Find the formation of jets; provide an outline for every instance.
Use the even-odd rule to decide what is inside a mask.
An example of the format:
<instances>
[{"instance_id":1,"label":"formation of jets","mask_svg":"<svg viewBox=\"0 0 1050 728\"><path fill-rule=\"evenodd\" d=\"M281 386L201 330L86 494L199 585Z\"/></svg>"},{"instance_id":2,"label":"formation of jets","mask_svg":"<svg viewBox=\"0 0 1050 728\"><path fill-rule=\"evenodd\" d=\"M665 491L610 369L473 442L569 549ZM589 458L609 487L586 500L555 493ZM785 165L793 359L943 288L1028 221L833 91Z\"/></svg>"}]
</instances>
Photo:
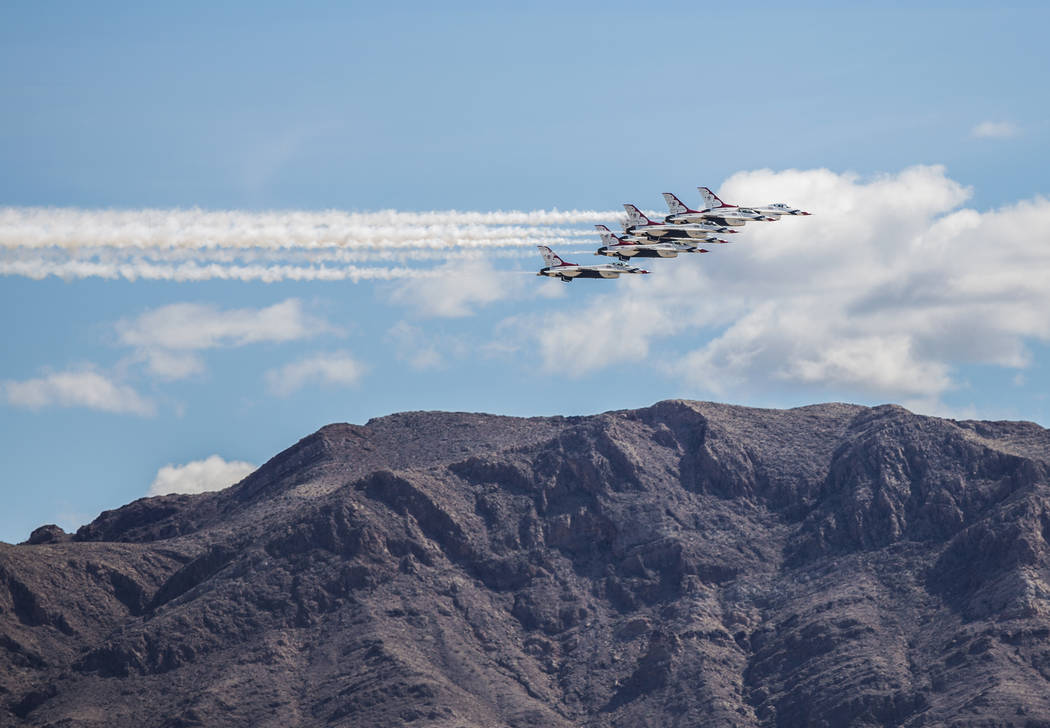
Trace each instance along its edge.
<instances>
[{"instance_id":1,"label":"formation of jets","mask_svg":"<svg viewBox=\"0 0 1050 728\"><path fill-rule=\"evenodd\" d=\"M698 187L704 206L701 210L691 209L672 193L662 193L670 212L662 221L651 220L634 205L624 204L627 215L622 236L615 235L604 225L596 225L603 244L595 254L617 258L621 262L584 265L566 262L547 246L538 246L546 266L536 274L570 282L576 278L617 278L623 274L648 274L647 270L625 264L632 258L675 258L680 254L710 252L701 245L725 244L729 242L717 236L738 233L733 228L752 222L774 222L785 216L807 216L811 213L780 203L749 207L726 204L707 187Z\"/></svg>"}]
</instances>

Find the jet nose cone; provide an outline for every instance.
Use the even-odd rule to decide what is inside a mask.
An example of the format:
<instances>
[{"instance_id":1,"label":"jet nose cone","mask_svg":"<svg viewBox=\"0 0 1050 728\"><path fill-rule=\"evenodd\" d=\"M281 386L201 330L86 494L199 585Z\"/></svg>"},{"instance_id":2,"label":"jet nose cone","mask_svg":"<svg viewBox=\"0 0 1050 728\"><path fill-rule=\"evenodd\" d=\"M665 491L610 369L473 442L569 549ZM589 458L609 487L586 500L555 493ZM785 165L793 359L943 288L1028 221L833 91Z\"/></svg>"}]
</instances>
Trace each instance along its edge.
<instances>
[{"instance_id":1,"label":"jet nose cone","mask_svg":"<svg viewBox=\"0 0 1050 728\"><path fill-rule=\"evenodd\" d=\"M804 216L808 216L812 215L812 213L804 211L800 213Z\"/></svg>"}]
</instances>

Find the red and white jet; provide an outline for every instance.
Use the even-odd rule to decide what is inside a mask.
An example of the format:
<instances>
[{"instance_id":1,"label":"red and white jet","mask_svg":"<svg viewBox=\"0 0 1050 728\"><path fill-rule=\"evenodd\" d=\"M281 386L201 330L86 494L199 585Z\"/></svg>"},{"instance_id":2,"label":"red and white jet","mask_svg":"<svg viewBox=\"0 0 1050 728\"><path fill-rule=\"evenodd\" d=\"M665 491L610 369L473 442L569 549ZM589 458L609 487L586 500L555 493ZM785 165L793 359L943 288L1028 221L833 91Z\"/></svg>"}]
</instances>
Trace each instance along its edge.
<instances>
[{"instance_id":1,"label":"red and white jet","mask_svg":"<svg viewBox=\"0 0 1050 728\"><path fill-rule=\"evenodd\" d=\"M624 207L627 213L627 220L624 224L624 231L630 235L639 236L650 238L695 238L714 242L716 234L732 234L738 232L723 225L706 221L691 223L673 222L669 216L664 222L653 222L633 204L625 203Z\"/></svg>"},{"instance_id":2,"label":"red and white jet","mask_svg":"<svg viewBox=\"0 0 1050 728\"><path fill-rule=\"evenodd\" d=\"M621 263L604 263L592 265L582 265L566 262L558 256L548 246L536 246L538 247L546 265L536 275L558 278L565 282L570 282L575 278L617 278L622 274L646 274L650 272L637 267L628 266Z\"/></svg>"},{"instance_id":3,"label":"red and white jet","mask_svg":"<svg viewBox=\"0 0 1050 728\"><path fill-rule=\"evenodd\" d=\"M780 218L768 215L751 208L745 208L732 205L725 205L706 188L699 188L704 196L705 208L701 210L695 210L688 207L672 193L663 193L664 198L668 205L670 214L664 219L668 223L682 224L695 223L716 223L720 225L743 225L748 222L763 221L774 221ZM714 203L705 196L705 192L714 198Z\"/></svg>"},{"instance_id":4,"label":"red and white jet","mask_svg":"<svg viewBox=\"0 0 1050 728\"><path fill-rule=\"evenodd\" d=\"M655 242L648 239L631 236L616 236L604 225L595 225L604 245L596 251L596 254L619 258L623 262L632 257L665 258L675 258L680 253L705 253L709 251L700 247L700 241L695 242L682 239L671 239Z\"/></svg>"},{"instance_id":5,"label":"red and white jet","mask_svg":"<svg viewBox=\"0 0 1050 728\"><path fill-rule=\"evenodd\" d=\"M751 207L750 209L764 215L770 216L778 219L782 216L787 215L795 216L799 215L808 216L812 214L797 208L793 208L783 203L772 203L768 205ZM731 205L727 205L719 198L707 187L699 187L698 189L706 206L710 209L717 211L721 208L736 207Z\"/></svg>"}]
</instances>

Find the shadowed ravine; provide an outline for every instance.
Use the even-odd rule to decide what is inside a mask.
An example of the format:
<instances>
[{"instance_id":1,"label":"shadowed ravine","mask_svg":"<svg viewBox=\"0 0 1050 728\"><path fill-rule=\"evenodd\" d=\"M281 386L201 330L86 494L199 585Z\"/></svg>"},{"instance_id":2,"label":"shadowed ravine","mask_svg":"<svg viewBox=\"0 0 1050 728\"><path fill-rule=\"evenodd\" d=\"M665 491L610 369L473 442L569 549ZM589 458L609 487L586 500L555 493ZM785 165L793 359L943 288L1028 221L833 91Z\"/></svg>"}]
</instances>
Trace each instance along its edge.
<instances>
[{"instance_id":1,"label":"shadowed ravine","mask_svg":"<svg viewBox=\"0 0 1050 728\"><path fill-rule=\"evenodd\" d=\"M1050 432L1032 423L954 421L914 415L899 407L828 404L781 411L669 400L648 408L586 417L521 419L478 414L410 412L355 425L329 425L281 453L238 485L218 493L145 498L103 515L71 536L46 526L20 546L0 544L0 725L73 726L492 726L1050 726Z\"/></svg>"}]
</instances>

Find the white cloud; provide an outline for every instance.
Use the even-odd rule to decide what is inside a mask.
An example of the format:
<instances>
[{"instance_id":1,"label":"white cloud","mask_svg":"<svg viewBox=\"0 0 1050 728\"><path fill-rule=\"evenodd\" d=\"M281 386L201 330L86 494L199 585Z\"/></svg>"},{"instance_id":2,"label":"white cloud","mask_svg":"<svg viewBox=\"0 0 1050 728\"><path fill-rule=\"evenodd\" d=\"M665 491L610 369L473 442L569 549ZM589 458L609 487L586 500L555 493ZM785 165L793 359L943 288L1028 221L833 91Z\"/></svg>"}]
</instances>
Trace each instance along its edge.
<instances>
[{"instance_id":1,"label":"white cloud","mask_svg":"<svg viewBox=\"0 0 1050 728\"><path fill-rule=\"evenodd\" d=\"M441 353L433 346L428 346L412 353L408 360L411 367L419 371L423 371L439 369L444 365L445 361Z\"/></svg>"},{"instance_id":2,"label":"white cloud","mask_svg":"<svg viewBox=\"0 0 1050 728\"><path fill-rule=\"evenodd\" d=\"M173 380L185 378L204 371L204 363L202 358L195 353L187 352L177 352L159 348L139 349L139 355L147 361L149 370L161 378Z\"/></svg>"},{"instance_id":3,"label":"white cloud","mask_svg":"<svg viewBox=\"0 0 1050 728\"><path fill-rule=\"evenodd\" d=\"M674 315L657 296L645 296L644 281L622 280L619 294L600 297L583 309L555 313L538 320L528 315L516 316L511 323L519 336L533 337L546 369L577 377L607 366L621 363L642 361L648 358L651 340L674 333L676 326Z\"/></svg>"},{"instance_id":4,"label":"white cloud","mask_svg":"<svg viewBox=\"0 0 1050 728\"><path fill-rule=\"evenodd\" d=\"M1008 121L984 121L972 127L971 136L977 138L1010 138L1016 136L1019 131L1016 125Z\"/></svg>"},{"instance_id":5,"label":"white cloud","mask_svg":"<svg viewBox=\"0 0 1050 728\"><path fill-rule=\"evenodd\" d=\"M439 369L444 365L445 359L434 340L430 339L421 327L412 325L405 321L400 321L388 330L386 339L395 345L397 358L408 363L414 369L420 371Z\"/></svg>"},{"instance_id":6,"label":"white cloud","mask_svg":"<svg viewBox=\"0 0 1050 728\"><path fill-rule=\"evenodd\" d=\"M365 372L365 367L346 352L315 354L266 373L265 377L269 391L277 396L286 396L311 383L338 386L353 386L357 384Z\"/></svg>"},{"instance_id":7,"label":"white cloud","mask_svg":"<svg viewBox=\"0 0 1050 728\"><path fill-rule=\"evenodd\" d=\"M1050 239L1050 201L1040 198L985 212L960 208L971 192L946 176L943 168L921 166L867 180L826 170L741 172L727 180L718 194L726 201L757 205L781 200L814 212L813 216L745 226L732 243L704 256L663 262L644 281L624 281L584 306L560 312L518 335L531 339L548 371L580 376L618 362L635 361L681 379L689 396L706 393L735 398L788 389L889 401L937 403L946 392L966 385L952 374L957 366L974 363L1024 369L1030 362L1026 339L1050 340ZM649 347L658 340L676 348L679 354L655 361Z\"/></svg>"},{"instance_id":8,"label":"white cloud","mask_svg":"<svg viewBox=\"0 0 1050 728\"><path fill-rule=\"evenodd\" d=\"M335 330L322 320L306 315L298 299L289 299L262 309L240 309L220 310L214 306L194 303L177 303L150 310L131 320L123 320L116 324L120 343L135 349L138 357L146 362L151 372L166 379L178 379L203 371L204 365L197 351L222 347L234 347L263 342L288 342L309 338Z\"/></svg>"},{"instance_id":9,"label":"white cloud","mask_svg":"<svg viewBox=\"0 0 1050 728\"><path fill-rule=\"evenodd\" d=\"M394 302L408 305L414 308L419 315L431 317L462 317L472 315L474 305L483 305L524 294L526 279L523 272L513 271L496 271L486 259L461 261L451 261L437 269L438 275L405 283L394 289L391 298Z\"/></svg>"},{"instance_id":10,"label":"white cloud","mask_svg":"<svg viewBox=\"0 0 1050 728\"><path fill-rule=\"evenodd\" d=\"M155 404L128 386L116 383L104 375L89 369L85 370L50 373L43 377L19 381L7 380L2 385L5 398L10 405L35 410L51 406L66 407L80 407L114 413L148 416L155 414Z\"/></svg>"},{"instance_id":11,"label":"white cloud","mask_svg":"<svg viewBox=\"0 0 1050 728\"><path fill-rule=\"evenodd\" d=\"M241 461L226 461L218 455L212 455L203 460L194 461L181 465L170 464L160 468L149 489L148 496L155 496L176 493L184 493L193 494L221 490L240 481L255 470L257 466Z\"/></svg>"}]
</instances>

